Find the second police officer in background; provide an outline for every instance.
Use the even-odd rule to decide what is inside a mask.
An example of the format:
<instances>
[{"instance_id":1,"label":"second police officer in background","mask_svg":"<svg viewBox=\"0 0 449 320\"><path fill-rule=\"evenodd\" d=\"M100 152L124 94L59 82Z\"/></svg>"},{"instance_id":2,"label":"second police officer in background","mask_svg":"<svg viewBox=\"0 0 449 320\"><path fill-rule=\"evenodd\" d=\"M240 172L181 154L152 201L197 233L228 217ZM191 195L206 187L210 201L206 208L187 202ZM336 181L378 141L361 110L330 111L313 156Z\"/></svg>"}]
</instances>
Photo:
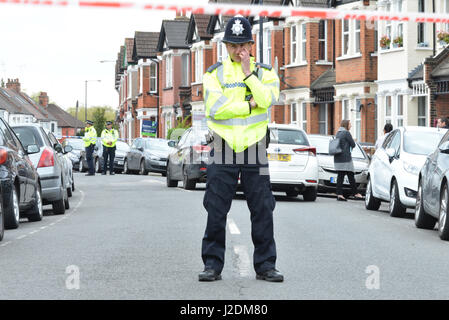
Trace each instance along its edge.
<instances>
[{"instance_id":1,"label":"second police officer in background","mask_svg":"<svg viewBox=\"0 0 449 320\"><path fill-rule=\"evenodd\" d=\"M279 78L271 66L256 63L250 53L253 42L250 23L244 17L236 16L229 20L226 26L224 39L229 56L223 62L219 62L209 68L203 78L207 123L209 128L213 133L213 148L211 152L211 161L207 168L207 183L203 203L208 213L207 224L202 244L202 257L204 264L204 271L199 274L199 281L212 281L221 279L221 273L224 265L225 249L226 221L240 176L241 182L251 214L251 233L254 246L253 262L257 279L278 282L283 281L283 275L275 269L276 255L273 226L273 211L276 203L271 189L266 149L267 129L271 105L279 98Z\"/></svg>"},{"instance_id":2,"label":"second police officer in background","mask_svg":"<svg viewBox=\"0 0 449 320\"><path fill-rule=\"evenodd\" d=\"M118 131L112 127L112 122L107 120L106 124L106 128L102 131L101 135L103 147L103 152L104 166L103 170L102 175L106 175L108 166L108 158L109 160L109 171L110 175L115 175L114 168L114 162L116 147L116 143L118 139Z\"/></svg>"},{"instance_id":3,"label":"second police officer in background","mask_svg":"<svg viewBox=\"0 0 449 320\"><path fill-rule=\"evenodd\" d=\"M86 156L86 160L88 165L88 172L85 176L94 176L95 174L95 170L93 160L93 154L96 142L97 137L97 133L94 127L93 126L93 122L89 120L86 121L86 126L84 135L83 139L85 147Z\"/></svg>"}]
</instances>

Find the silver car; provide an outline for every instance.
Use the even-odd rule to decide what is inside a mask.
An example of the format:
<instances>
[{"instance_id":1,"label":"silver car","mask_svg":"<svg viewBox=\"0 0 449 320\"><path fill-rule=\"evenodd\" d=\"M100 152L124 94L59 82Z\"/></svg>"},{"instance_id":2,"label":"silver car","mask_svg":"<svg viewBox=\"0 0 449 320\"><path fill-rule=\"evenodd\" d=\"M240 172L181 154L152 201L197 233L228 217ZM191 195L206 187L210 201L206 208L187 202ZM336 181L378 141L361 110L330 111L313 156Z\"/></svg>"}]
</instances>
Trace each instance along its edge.
<instances>
[{"instance_id":1,"label":"silver car","mask_svg":"<svg viewBox=\"0 0 449 320\"><path fill-rule=\"evenodd\" d=\"M311 134L308 135L311 145L316 147L317 156L319 164L319 173L318 192L326 193L327 192L335 192L336 188L337 172L334 166L333 156L329 154L329 142L336 137L329 135L321 135ZM356 146L351 153L355 171L354 175L358 191L363 194L366 190L368 169L370 163L370 159L369 157L357 142ZM346 176L343 185L343 192L345 196L349 195L350 189L350 185L347 177Z\"/></svg>"},{"instance_id":2,"label":"silver car","mask_svg":"<svg viewBox=\"0 0 449 320\"><path fill-rule=\"evenodd\" d=\"M27 124L12 127L22 144L26 149L28 145L38 145L41 152L28 156L37 170L41 181L43 204L52 204L54 214L64 214L66 209L69 209L69 200L66 186L68 179L64 166L65 161L64 156L64 152L70 152L72 148L67 145L63 151L61 144L51 143L50 139L42 127L36 124Z\"/></svg>"},{"instance_id":3,"label":"silver car","mask_svg":"<svg viewBox=\"0 0 449 320\"><path fill-rule=\"evenodd\" d=\"M72 197L72 191L74 191L74 187L73 168L72 162L69 156L70 152L63 152L63 156L62 157L63 161L64 175L67 177L65 186L67 190L68 197ZM45 129L44 129L50 141L53 146L59 145L58 148L59 150L63 149L63 147L53 133Z\"/></svg>"}]
</instances>

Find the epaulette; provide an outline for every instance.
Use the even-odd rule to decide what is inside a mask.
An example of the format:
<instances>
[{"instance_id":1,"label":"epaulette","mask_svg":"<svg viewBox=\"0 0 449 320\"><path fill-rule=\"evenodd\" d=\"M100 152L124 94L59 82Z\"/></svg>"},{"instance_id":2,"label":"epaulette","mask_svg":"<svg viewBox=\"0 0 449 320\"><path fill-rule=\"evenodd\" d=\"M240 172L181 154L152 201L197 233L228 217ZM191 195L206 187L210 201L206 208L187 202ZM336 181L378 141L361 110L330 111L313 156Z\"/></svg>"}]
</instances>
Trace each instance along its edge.
<instances>
[{"instance_id":1,"label":"epaulette","mask_svg":"<svg viewBox=\"0 0 449 320\"><path fill-rule=\"evenodd\" d=\"M222 62L218 62L208 68L206 71L207 72L211 72L215 70L217 68L222 65Z\"/></svg>"},{"instance_id":2,"label":"epaulette","mask_svg":"<svg viewBox=\"0 0 449 320\"><path fill-rule=\"evenodd\" d=\"M270 70L272 69L272 66L266 64L260 63L256 63L256 67L260 67Z\"/></svg>"}]
</instances>

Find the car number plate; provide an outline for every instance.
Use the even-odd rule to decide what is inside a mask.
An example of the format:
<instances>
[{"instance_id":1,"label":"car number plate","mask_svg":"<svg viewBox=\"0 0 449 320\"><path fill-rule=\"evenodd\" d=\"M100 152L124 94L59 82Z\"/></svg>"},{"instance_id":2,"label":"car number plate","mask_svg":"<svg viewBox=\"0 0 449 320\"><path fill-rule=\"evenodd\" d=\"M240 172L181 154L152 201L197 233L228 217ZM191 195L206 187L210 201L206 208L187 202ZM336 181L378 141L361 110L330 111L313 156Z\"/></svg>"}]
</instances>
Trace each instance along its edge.
<instances>
[{"instance_id":1,"label":"car number plate","mask_svg":"<svg viewBox=\"0 0 449 320\"><path fill-rule=\"evenodd\" d=\"M291 155L287 154L268 154L268 160L273 161L282 161L286 162L291 161Z\"/></svg>"},{"instance_id":2,"label":"car number plate","mask_svg":"<svg viewBox=\"0 0 449 320\"><path fill-rule=\"evenodd\" d=\"M118 161L118 162L119 165L123 165L124 163L124 161Z\"/></svg>"},{"instance_id":3,"label":"car number plate","mask_svg":"<svg viewBox=\"0 0 449 320\"><path fill-rule=\"evenodd\" d=\"M330 177L330 182L333 183L337 183L337 177ZM347 184L348 185L350 184L347 176L345 176L344 179L343 184Z\"/></svg>"}]
</instances>

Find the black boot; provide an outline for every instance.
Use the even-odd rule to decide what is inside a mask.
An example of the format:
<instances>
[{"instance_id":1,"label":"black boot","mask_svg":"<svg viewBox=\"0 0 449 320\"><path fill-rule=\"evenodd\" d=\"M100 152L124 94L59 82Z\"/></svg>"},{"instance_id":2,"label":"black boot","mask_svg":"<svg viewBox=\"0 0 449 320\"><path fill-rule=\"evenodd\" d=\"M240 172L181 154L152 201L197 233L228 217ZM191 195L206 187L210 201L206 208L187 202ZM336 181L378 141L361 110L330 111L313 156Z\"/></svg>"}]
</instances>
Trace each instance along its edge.
<instances>
[{"instance_id":1,"label":"black boot","mask_svg":"<svg viewBox=\"0 0 449 320\"><path fill-rule=\"evenodd\" d=\"M221 274L218 274L215 270L211 269L206 269L200 273L199 276L199 281L211 281L220 280L222 279Z\"/></svg>"},{"instance_id":2,"label":"black boot","mask_svg":"<svg viewBox=\"0 0 449 320\"><path fill-rule=\"evenodd\" d=\"M272 269L262 273L256 274L256 279L259 280L264 280L272 282L283 282L284 278L282 274L277 270L276 269Z\"/></svg>"}]
</instances>

